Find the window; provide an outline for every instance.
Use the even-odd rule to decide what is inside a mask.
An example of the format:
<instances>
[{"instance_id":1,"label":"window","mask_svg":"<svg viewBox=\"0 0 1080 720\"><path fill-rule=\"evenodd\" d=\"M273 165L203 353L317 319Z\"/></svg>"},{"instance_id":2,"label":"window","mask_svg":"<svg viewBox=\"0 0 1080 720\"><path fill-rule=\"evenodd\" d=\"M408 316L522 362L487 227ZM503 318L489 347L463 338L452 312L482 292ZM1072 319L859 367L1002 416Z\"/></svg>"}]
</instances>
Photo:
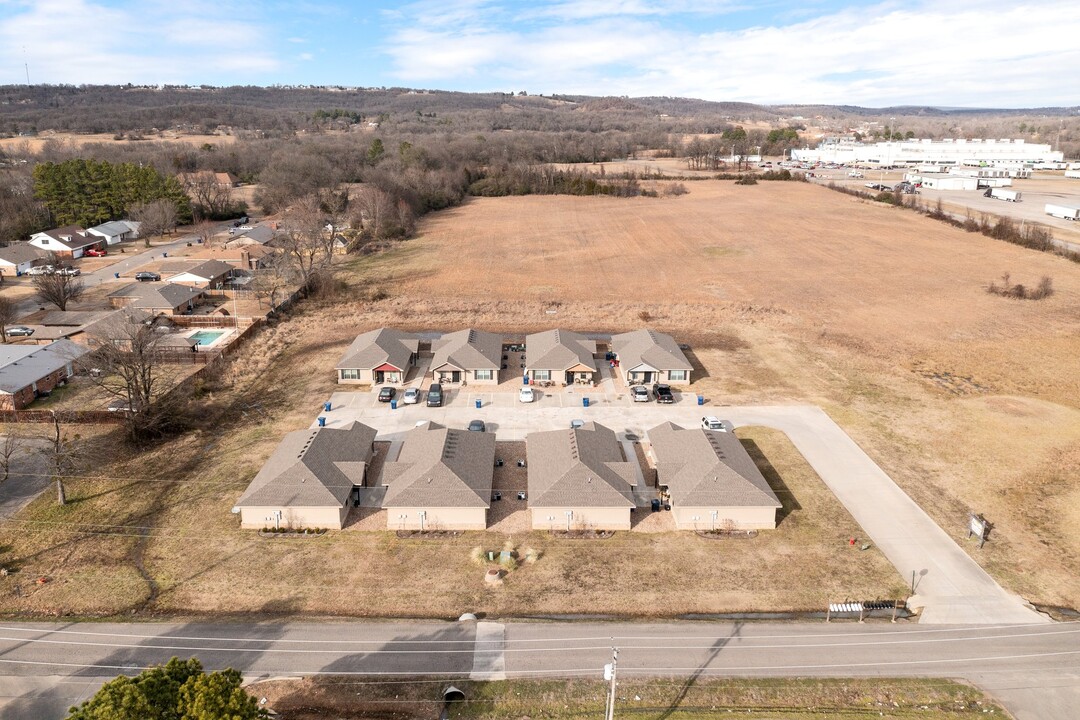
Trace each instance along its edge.
<instances>
[{"instance_id":1,"label":"window","mask_svg":"<svg viewBox=\"0 0 1080 720\"><path fill-rule=\"evenodd\" d=\"M547 381L551 379L550 370L533 370L533 379L539 381Z\"/></svg>"},{"instance_id":2,"label":"window","mask_svg":"<svg viewBox=\"0 0 1080 720\"><path fill-rule=\"evenodd\" d=\"M669 376L669 381L675 382L686 381L687 377L687 371L683 370L672 370L668 372Z\"/></svg>"},{"instance_id":3,"label":"window","mask_svg":"<svg viewBox=\"0 0 1080 720\"><path fill-rule=\"evenodd\" d=\"M340 369L340 380L359 380L359 369Z\"/></svg>"},{"instance_id":4,"label":"window","mask_svg":"<svg viewBox=\"0 0 1080 720\"><path fill-rule=\"evenodd\" d=\"M493 370L475 370L474 375L475 379L479 381L482 380L493 380Z\"/></svg>"}]
</instances>

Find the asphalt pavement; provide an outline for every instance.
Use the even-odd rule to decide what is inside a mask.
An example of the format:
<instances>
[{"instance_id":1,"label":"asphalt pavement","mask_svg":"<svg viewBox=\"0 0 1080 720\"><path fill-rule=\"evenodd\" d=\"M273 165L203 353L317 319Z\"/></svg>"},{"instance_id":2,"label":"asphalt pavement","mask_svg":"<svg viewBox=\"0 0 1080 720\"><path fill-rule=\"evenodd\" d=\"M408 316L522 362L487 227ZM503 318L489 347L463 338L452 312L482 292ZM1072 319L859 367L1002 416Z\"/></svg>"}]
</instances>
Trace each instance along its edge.
<instances>
[{"instance_id":1,"label":"asphalt pavement","mask_svg":"<svg viewBox=\"0 0 1080 720\"><path fill-rule=\"evenodd\" d=\"M619 649L619 677L643 676L702 677L938 677L967 679L979 685L1001 701L1019 720L1074 720L1080 703L1080 624L937 627L887 623L801 623L677 622L660 624L481 622L222 624L6 623L0 626L0 716L8 720L60 717L66 708L90 696L106 679L167 661L171 657L198 657L207 669L236 668L248 679L325 675L377 676L400 675L450 680L462 679L599 677L615 646Z\"/></svg>"}]
</instances>

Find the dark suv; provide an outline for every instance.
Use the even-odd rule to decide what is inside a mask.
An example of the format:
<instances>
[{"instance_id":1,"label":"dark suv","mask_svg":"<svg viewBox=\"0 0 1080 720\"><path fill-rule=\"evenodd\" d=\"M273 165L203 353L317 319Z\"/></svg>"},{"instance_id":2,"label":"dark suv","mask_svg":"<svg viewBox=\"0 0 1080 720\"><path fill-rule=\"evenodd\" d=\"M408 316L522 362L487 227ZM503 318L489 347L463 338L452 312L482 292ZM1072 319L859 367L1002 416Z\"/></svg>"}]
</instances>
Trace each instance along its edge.
<instances>
[{"instance_id":1,"label":"dark suv","mask_svg":"<svg viewBox=\"0 0 1080 720\"><path fill-rule=\"evenodd\" d=\"M443 389L440 383L433 383L430 387L427 395L426 404L429 407L441 407L443 403Z\"/></svg>"},{"instance_id":2,"label":"dark suv","mask_svg":"<svg viewBox=\"0 0 1080 720\"><path fill-rule=\"evenodd\" d=\"M657 402L664 404L670 404L674 403L674 398L669 385L657 383L653 387L653 392Z\"/></svg>"}]
</instances>

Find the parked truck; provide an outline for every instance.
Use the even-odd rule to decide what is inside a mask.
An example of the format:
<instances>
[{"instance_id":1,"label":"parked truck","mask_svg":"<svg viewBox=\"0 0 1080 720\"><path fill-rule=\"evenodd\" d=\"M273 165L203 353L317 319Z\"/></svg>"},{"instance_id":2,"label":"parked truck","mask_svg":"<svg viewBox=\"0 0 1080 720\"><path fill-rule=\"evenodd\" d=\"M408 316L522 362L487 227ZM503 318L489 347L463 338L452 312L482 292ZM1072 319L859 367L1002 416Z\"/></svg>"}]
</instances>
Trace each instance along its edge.
<instances>
[{"instance_id":1,"label":"parked truck","mask_svg":"<svg viewBox=\"0 0 1080 720\"><path fill-rule=\"evenodd\" d=\"M1045 204L1045 213L1051 216L1061 218L1068 220L1080 220L1080 208L1076 208L1067 206L1052 204Z\"/></svg>"},{"instance_id":2,"label":"parked truck","mask_svg":"<svg viewBox=\"0 0 1080 720\"><path fill-rule=\"evenodd\" d=\"M984 194L984 196L996 199L1012 202L1019 202L1021 198L1021 193L1018 191L1012 190L1005 188L996 188L989 188Z\"/></svg>"}]
</instances>

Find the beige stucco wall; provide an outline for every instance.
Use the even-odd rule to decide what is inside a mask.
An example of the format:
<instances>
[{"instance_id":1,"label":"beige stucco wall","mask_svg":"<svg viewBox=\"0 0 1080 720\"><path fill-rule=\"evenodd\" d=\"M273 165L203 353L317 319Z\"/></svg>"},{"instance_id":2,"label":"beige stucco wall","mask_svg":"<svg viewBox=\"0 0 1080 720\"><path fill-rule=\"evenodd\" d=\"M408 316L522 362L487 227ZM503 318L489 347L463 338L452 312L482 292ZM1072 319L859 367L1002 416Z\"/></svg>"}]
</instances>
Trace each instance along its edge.
<instances>
[{"instance_id":1,"label":"beige stucco wall","mask_svg":"<svg viewBox=\"0 0 1080 720\"><path fill-rule=\"evenodd\" d=\"M701 530L724 529L726 519L735 522L735 529L774 529L776 525L776 509L769 507L683 507L673 506L672 511L678 530ZM714 528L712 512L718 513Z\"/></svg>"},{"instance_id":2,"label":"beige stucco wall","mask_svg":"<svg viewBox=\"0 0 1080 720\"><path fill-rule=\"evenodd\" d=\"M651 384L655 382L663 383L678 386L686 386L690 384L692 379L692 371L687 371L686 380L672 380L670 377L670 371L660 370L654 371L654 379L650 382L645 381L640 378L634 379L631 372L623 370L623 380L627 386L631 386L641 384L648 384L651 393ZM638 371L639 374L645 371Z\"/></svg>"},{"instance_id":3,"label":"beige stucco wall","mask_svg":"<svg viewBox=\"0 0 1080 720\"><path fill-rule=\"evenodd\" d=\"M477 380L474 375L474 371L470 370L458 370L461 380L470 385L498 385L499 370L492 370L492 379L488 380ZM435 369L431 371L431 382L440 382L445 385L456 385L461 384L451 382L452 373L457 369L450 366L444 366L439 369ZM441 379L444 374L447 379Z\"/></svg>"},{"instance_id":4,"label":"beige stucco wall","mask_svg":"<svg viewBox=\"0 0 1080 720\"><path fill-rule=\"evenodd\" d=\"M570 529L629 530L631 523L630 508L548 507L531 507L532 529L541 530L566 530L567 526L566 511L573 511L573 517L570 522Z\"/></svg>"},{"instance_id":5,"label":"beige stucco wall","mask_svg":"<svg viewBox=\"0 0 1080 720\"><path fill-rule=\"evenodd\" d=\"M280 523L282 527L305 528L322 528L341 529L348 513L348 506L341 507L319 507L297 508L273 507L241 507L241 527L247 529L260 529L274 526L273 513L279 510L283 513Z\"/></svg>"},{"instance_id":6,"label":"beige stucco wall","mask_svg":"<svg viewBox=\"0 0 1080 720\"><path fill-rule=\"evenodd\" d=\"M373 378L371 370L358 369L358 375L357 379L342 379L342 369L337 369L338 384L373 384Z\"/></svg>"},{"instance_id":7,"label":"beige stucco wall","mask_svg":"<svg viewBox=\"0 0 1080 720\"><path fill-rule=\"evenodd\" d=\"M482 507L476 508L441 508L437 507L419 508L387 507L387 530L484 530L487 526L487 509ZM419 513L422 510L426 512L422 529Z\"/></svg>"}]
</instances>

